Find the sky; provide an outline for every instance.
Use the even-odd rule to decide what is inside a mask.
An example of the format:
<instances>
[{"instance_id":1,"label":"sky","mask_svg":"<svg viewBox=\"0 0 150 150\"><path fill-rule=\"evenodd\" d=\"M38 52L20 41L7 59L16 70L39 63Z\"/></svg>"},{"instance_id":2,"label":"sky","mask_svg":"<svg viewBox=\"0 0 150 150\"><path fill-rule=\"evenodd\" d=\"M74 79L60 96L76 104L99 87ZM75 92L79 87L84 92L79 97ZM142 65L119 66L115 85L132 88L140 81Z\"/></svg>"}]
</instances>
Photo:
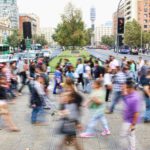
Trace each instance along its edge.
<instances>
[{"instance_id":1,"label":"sky","mask_svg":"<svg viewBox=\"0 0 150 150\"><path fill-rule=\"evenodd\" d=\"M60 17L64 10L64 8L67 4L68 2L72 2L75 6L76 7L81 9L82 10L83 18L87 27L90 27L90 9L91 7L95 7L96 9L96 18L95 25L98 26L108 21L112 21L112 13L116 11L119 0L18 0L17 4L18 2L19 13L33 13L37 14L40 18L40 23L41 27L56 27L59 22L60 22L61 18L62 17Z\"/></svg>"}]
</instances>

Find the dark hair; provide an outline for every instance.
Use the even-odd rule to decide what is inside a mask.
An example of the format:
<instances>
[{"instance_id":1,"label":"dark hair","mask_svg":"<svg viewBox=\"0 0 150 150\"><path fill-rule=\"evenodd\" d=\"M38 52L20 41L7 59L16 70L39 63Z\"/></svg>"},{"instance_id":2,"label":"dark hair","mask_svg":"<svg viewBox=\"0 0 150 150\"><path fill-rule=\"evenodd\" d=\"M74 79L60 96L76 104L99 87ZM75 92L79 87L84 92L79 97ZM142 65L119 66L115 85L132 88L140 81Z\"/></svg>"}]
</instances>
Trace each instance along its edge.
<instances>
[{"instance_id":1,"label":"dark hair","mask_svg":"<svg viewBox=\"0 0 150 150\"><path fill-rule=\"evenodd\" d=\"M126 81L126 84L128 88L135 88L136 85L134 80L132 78L128 78Z\"/></svg>"}]
</instances>

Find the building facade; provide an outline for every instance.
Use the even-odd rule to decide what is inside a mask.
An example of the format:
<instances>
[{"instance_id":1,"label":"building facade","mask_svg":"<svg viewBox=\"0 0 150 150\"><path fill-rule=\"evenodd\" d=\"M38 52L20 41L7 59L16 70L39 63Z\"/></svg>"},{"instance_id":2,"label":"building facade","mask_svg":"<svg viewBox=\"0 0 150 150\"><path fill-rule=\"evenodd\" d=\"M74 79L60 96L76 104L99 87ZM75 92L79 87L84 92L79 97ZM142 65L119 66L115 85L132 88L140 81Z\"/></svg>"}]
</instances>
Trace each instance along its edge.
<instances>
[{"instance_id":1,"label":"building facade","mask_svg":"<svg viewBox=\"0 0 150 150\"><path fill-rule=\"evenodd\" d=\"M6 18L10 19L12 29L13 28L18 28L19 22L19 15L18 11L17 2L16 0L0 0L0 18Z\"/></svg>"},{"instance_id":2,"label":"building facade","mask_svg":"<svg viewBox=\"0 0 150 150\"><path fill-rule=\"evenodd\" d=\"M19 17L19 33L22 34L23 34L23 22L31 22L31 25L32 35L36 34L40 34L39 33L40 20L38 16L34 14L20 14Z\"/></svg>"},{"instance_id":3,"label":"building facade","mask_svg":"<svg viewBox=\"0 0 150 150\"><path fill-rule=\"evenodd\" d=\"M124 5L124 10L125 22L132 21L134 18L137 22L138 20L138 6L137 8L138 4L138 0L125 0Z\"/></svg>"},{"instance_id":4,"label":"building facade","mask_svg":"<svg viewBox=\"0 0 150 150\"><path fill-rule=\"evenodd\" d=\"M44 35L44 36L47 41L49 45L54 45L55 43L52 37L52 36L54 33L54 28L48 27L44 28L41 28L40 30L40 34L43 35Z\"/></svg>"},{"instance_id":5,"label":"building facade","mask_svg":"<svg viewBox=\"0 0 150 150\"><path fill-rule=\"evenodd\" d=\"M0 19L0 44L1 44L6 40L8 36L10 36L12 32L11 23L9 19Z\"/></svg>"},{"instance_id":6,"label":"building facade","mask_svg":"<svg viewBox=\"0 0 150 150\"><path fill-rule=\"evenodd\" d=\"M99 26L101 27L96 27L95 30L95 39L94 37L95 41L95 45L98 46L101 42L102 37L106 35L107 36L111 36L112 34L112 26L104 25Z\"/></svg>"},{"instance_id":7,"label":"building facade","mask_svg":"<svg viewBox=\"0 0 150 150\"><path fill-rule=\"evenodd\" d=\"M138 0L138 21L144 31L150 31L150 0Z\"/></svg>"}]
</instances>

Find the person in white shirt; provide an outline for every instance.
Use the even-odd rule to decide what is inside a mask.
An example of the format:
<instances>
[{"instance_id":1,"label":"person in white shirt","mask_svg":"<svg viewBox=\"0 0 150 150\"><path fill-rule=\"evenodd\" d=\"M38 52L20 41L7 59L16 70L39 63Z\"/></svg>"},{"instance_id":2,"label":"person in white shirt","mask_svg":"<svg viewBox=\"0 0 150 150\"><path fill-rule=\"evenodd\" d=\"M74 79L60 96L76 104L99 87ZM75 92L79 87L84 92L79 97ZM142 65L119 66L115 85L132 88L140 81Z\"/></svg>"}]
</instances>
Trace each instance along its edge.
<instances>
[{"instance_id":1,"label":"person in white shirt","mask_svg":"<svg viewBox=\"0 0 150 150\"><path fill-rule=\"evenodd\" d=\"M112 69L117 68L115 67L119 66L119 62L116 58L115 60L115 57L111 56L110 58L111 62L110 61L109 67Z\"/></svg>"},{"instance_id":2,"label":"person in white shirt","mask_svg":"<svg viewBox=\"0 0 150 150\"><path fill-rule=\"evenodd\" d=\"M105 68L104 81L104 85L106 89L106 94L105 101L108 102L109 101L109 97L111 93L112 89L112 75L110 74L111 70L110 67L106 67L108 68Z\"/></svg>"},{"instance_id":3,"label":"person in white shirt","mask_svg":"<svg viewBox=\"0 0 150 150\"><path fill-rule=\"evenodd\" d=\"M78 74L79 78L78 76L78 83L82 83L83 90L84 88L84 83L83 76L84 70L84 66L81 59L78 59L77 63L77 67L75 73Z\"/></svg>"},{"instance_id":4,"label":"person in white shirt","mask_svg":"<svg viewBox=\"0 0 150 150\"><path fill-rule=\"evenodd\" d=\"M89 93L91 90L90 85L90 81L92 77L91 72L91 68L89 62L90 61L84 61L84 75L83 73L84 81L84 92Z\"/></svg>"}]
</instances>

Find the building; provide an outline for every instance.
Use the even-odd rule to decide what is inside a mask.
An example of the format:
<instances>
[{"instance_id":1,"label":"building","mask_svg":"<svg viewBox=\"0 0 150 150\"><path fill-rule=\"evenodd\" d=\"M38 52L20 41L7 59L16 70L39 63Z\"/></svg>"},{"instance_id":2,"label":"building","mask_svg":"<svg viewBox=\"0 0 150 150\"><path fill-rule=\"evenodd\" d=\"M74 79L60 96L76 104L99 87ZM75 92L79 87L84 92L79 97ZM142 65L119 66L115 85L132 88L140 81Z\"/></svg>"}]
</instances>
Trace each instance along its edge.
<instances>
[{"instance_id":1,"label":"building","mask_svg":"<svg viewBox=\"0 0 150 150\"><path fill-rule=\"evenodd\" d=\"M138 21L144 31L150 31L150 0L138 0Z\"/></svg>"},{"instance_id":2,"label":"building","mask_svg":"<svg viewBox=\"0 0 150 150\"><path fill-rule=\"evenodd\" d=\"M112 30L112 34L115 36L117 32L117 17L124 17L124 4L123 2L120 6L118 13L118 16L116 11L113 15L113 24L112 27L113 25Z\"/></svg>"},{"instance_id":3,"label":"building","mask_svg":"<svg viewBox=\"0 0 150 150\"><path fill-rule=\"evenodd\" d=\"M54 45L55 43L52 37L52 36L54 33L54 28L48 27L44 27L46 28L42 28L40 29L40 33L42 36L43 34L46 39L49 45Z\"/></svg>"},{"instance_id":4,"label":"building","mask_svg":"<svg viewBox=\"0 0 150 150\"><path fill-rule=\"evenodd\" d=\"M19 33L22 34L23 34L23 22L31 22L31 25L32 35L37 34L39 34L40 20L38 16L34 14L20 14L19 17Z\"/></svg>"},{"instance_id":5,"label":"building","mask_svg":"<svg viewBox=\"0 0 150 150\"><path fill-rule=\"evenodd\" d=\"M112 34L112 26L107 26L109 25L105 26L107 25L101 25L100 27L96 27L95 30L95 44L98 45L101 43L101 40L103 36L108 35L106 36L111 36Z\"/></svg>"},{"instance_id":6,"label":"building","mask_svg":"<svg viewBox=\"0 0 150 150\"><path fill-rule=\"evenodd\" d=\"M6 19L0 19L0 44L2 44L4 40L6 40L8 36L10 36L12 32L11 23L9 19L5 18Z\"/></svg>"},{"instance_id":7,"label":"building","mask_svg":"<svg viewBox=\"0 0 150 150\"><path fill-rule=\"evenodd\" d=\"M18 28L19 22L19 15L18 11L17 2L16 0L0 0L0 18L6 18L10 19L12 29L13 28Z\"/></svg>"},{"instance_id":8,"label":"building","mask_svg":"<svg viewBox=\"0 0 150 150\"><path fill-rule=\"evenodd\" d=\"M134 18L137 22L138 20L138 6L137 8L138 4L138 0L125 0L124 5L124 10L125 22L132 21Z\"/></svg>"}]
</instances>

